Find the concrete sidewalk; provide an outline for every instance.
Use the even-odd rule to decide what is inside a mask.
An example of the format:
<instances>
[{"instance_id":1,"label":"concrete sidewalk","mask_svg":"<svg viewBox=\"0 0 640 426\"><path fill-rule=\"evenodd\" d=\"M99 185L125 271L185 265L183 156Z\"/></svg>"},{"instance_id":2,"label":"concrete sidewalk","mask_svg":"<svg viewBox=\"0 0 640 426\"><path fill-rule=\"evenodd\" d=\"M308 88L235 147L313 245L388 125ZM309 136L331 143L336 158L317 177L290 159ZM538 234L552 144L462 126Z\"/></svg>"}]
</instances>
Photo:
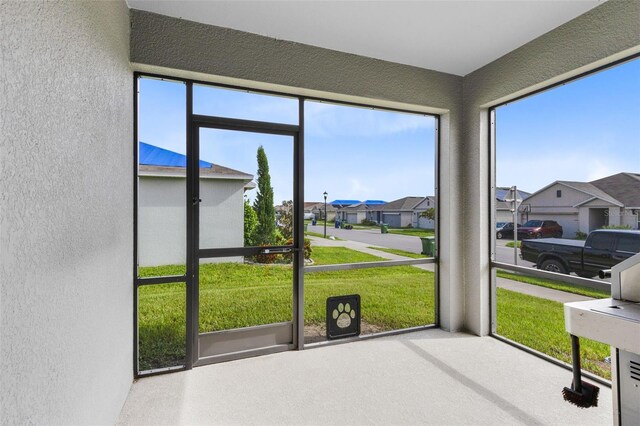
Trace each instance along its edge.
<instances>
[{"instance_id":1,"label":"concrete sidewalk","mask_svg":"<svg viewBox=\"0 0 640 426\"><path fill-rule=\"evenodd\" d=\"M563 303L592 300L593 298L534 285L502 278L497 278L497 285L498 287L536 297ZM377 256L387 260L406 260L411 258L370 248L376 246L368 243L346 240L334 240L308 236L311 240L313 245L320 246L339 247L343 247ZM413 266L424 270L434 271L435 265L430 264L426 265L415 265Z\"/></svg>"}]
</instances>

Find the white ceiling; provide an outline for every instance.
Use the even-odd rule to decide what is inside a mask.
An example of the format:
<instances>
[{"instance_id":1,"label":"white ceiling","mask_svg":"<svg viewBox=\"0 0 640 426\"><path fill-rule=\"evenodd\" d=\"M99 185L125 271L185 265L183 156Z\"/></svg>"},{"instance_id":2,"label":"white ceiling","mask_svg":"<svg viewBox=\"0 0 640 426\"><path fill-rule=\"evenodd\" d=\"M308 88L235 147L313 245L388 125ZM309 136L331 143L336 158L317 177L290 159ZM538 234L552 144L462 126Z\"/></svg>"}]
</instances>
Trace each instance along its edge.
<instances>
[{"instance_id":1,"label":"white ceiling","mask_svg":"<svg viewBox=\"0 0 640 426\"><path fill-rule=\"evenodd\" d=\"M604 0L533 1L529 0L490 1L486 0L410 1L323 1L316 0L290 1L223 1L163 0L127 0L129 7L203 23L211 24L277 38L449 73L463 76L487 64L522 45L601 4Z\"/></svg>"}]
</instances>

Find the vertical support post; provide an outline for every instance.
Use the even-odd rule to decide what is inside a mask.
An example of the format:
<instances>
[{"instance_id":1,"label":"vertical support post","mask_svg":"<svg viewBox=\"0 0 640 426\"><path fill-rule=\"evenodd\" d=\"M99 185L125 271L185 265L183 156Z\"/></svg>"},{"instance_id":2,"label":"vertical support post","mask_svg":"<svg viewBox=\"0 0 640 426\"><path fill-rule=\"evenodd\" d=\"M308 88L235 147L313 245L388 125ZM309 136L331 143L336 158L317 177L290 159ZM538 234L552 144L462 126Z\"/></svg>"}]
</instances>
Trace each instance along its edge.
<instances>
[{"instance_id":1,"label":"vertical support post","mask_svg":"<svg viewBox=\"0 0 640 426\"><path fill-rule=\"evenodd\" d=\"M133 101L134 105L133 162L134 171L133 176L133 289L134 293L133 306L133 322L134 326L133 333L133 359L134 377L138 377L139 371L138 354L139 350L138 343L138 296L139 292L137 283L138 271L138 254L137 252L138 240L137 236L138 232L138 161L139 150L138 135L138 123L139 87L138 83L140 77L136 74L134 74Z\"/></svg>"},{"instance_id":2,"label":"vertical support post","mask_svg":"<svg viewBox=\"0 0 640 426\"><path fill-rule=\"evenodd\" d=\"M490 259L492 263L496 260L496 172L496 113L495 109L490 108L488 116L489 140L489 174L488 181L490 182L489 215L489 241ZM490 327L492 335L497 332L497 285L496 268L490 267Z\"/></svg>"},{"instance_id":3,"label":"vertical support post","mask_svg":"<svg viewBox=\"0 0 640 426\"><path fill-rule=\"evenodd\" d=\"M514 265L518 265L518 255L517 257L518 249L517 223L518 211L518 197L517 186L511 186L512 193L513 211L513 223L514 245Z\"/></svg>"},{"instance_id":4,"label":"vertical support post","mask_svg":"<svg viewBox=\"0 0 640 426\"><path fill-rule=\"evenodd\" d=\"M186 108L187 114L186 120L187 188L186 193L187 215L187 240L186 244L187 250L186 291L186 350L185 369L191 369L198 359L198 271L198 257L197 253L199 244L197 235L198 229L197 225L198 219L198 205L192 201L198 198L199 158L199 140L198 129L193 122L193 82L187 82Z\"/></svg>"},{"instance_id":5,"label":"vertical support post","mask_svg":"<svg viewBox=\"0 0 640 426\"><path fill-rule=\"evenodd\" d=\"M297 350L302 350L304 347L304 98L299 98L299 129L297 134L294 138L294 189L294 244L295 250L293 259L294 287L293 295L294 319L294 330L293 343Z\"/></svg>"}]
</instances>

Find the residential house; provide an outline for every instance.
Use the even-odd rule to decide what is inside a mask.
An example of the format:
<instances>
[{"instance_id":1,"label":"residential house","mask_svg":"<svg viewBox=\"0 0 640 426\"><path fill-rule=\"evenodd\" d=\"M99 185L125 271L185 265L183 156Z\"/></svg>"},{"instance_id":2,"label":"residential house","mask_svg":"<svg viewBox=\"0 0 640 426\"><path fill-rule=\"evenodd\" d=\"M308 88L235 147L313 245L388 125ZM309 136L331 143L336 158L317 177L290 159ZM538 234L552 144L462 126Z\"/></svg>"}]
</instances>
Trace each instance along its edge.
<instances>
[{"instance_id":1,"label":"residential house","mask_svg":"<svg viewBox=\"0 0 640 426\"><path fill-rule=\"evenodd\" d=\"M513 218L512 203L504 200L511 198L511 189L508 187L497 187L495 191L496 198L495 205L495 222L513 222ZM518 189L518 200L524 200L532 194ZM519 214L518 221L521 225L523 222L523 215Z\"/></svg>"},{"instance_id":2,"label":"residential house","mask_svg":"<svg viewBox=\"0 0 640 426\"><path fill-rule=\"evenodd\" d=\"M305 206L309 205L309 212L314 214L315 218L318 220L323 220L325 212L325 202L311 202L309 203L305 202ZM326 207L327 221L334 221L336 218L337 208L327 202ZM307 211L307 207L305 207L305 214Z\"/></svg>"},{"instance_id":3,"label":"residential house","mask_svg":"<svg viewBox=\"0 0 640 426\"><path fill-rule=\"evenodd\" d=\"M186 215L185 202L186 180L186 157L187 156L140 141L139 145L138 192L139 196L138 223L138 258L139 266L148 266L171 265L185 263L186 255ZM244 216L243 197L245 191L254 188L253 175L208 162L200 161L200 229L199 236L202 247L242 247L244 243ZM206 258L206 262L238 261L242 258Z\"/></svg>"},{"instance_id":4,"label":"residential house","mask_svg":"<svg viewBox=\"0 0 640 426\"><path fill-rule=\"evenodd\" d=\"M563 237L574 237L578 231L587 233L605 226L628 226L634 229L639 229L640 221L640 173L619 173L607 177L589 182L561 181L556 181L537 191L524 200L520 207L520 211L529 219L547 219L557 221L563 228Z\"/></svg>"},{"instance_id":5,"label":"residential house","mask_svg":"<svg viewBox=\"0 0 640 426\"><path fill-rule=\"evenodd\" d=\"M373 214L377 222L385 223L393 227L412 227L435 228L434 221L426 218L420 218L420 215L429 208L435 207L435 196L425 197L407 196L378 206L373 209Z\"/></svg>"},{"instance_id":6,"label":"residential house","mask_svg":"<svg viewBox=\"0 0 640 426\"><path fill-rule=\"evenodd\" d=\"M348 204L339 204L340 206L337 213L337 218L345 223L354 224L360 224L364 220L380 222L375 214L376 208L385 204L387 202L380 200L365 200L365 201Z\"/></svg>"}]
</instances>

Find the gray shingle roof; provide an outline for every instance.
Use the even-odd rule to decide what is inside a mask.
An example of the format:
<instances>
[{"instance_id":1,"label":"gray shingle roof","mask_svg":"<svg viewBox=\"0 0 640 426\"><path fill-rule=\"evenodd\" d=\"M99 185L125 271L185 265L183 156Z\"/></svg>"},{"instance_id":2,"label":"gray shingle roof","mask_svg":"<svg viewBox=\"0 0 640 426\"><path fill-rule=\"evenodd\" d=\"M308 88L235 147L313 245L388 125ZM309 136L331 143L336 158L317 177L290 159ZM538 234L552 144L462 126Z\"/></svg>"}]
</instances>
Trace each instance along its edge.
<instances>
[{"instance_id":1,"label":"gray shingle roof","mask_svg":"<svg viewBox=\"0 0 640 426\"><path fill-rule=\"evenodd\" d=\"M640 174L634 173L620 173L610 176L590 182L591 185L597 188L623 204L627 207L640 207Z\"/></svg>"},{"instance_id":2,"label":"gray shingle roof","mask_svg":"<svg viewBox=\"0 0 640 426\"><path fill-rule=\"evenodd\" d=\"M389 211L410 211L418 204L426 198L423 197L408 196L385 204L379 208L376 208L376 210Z\"/></svg>"}]
</instances>

